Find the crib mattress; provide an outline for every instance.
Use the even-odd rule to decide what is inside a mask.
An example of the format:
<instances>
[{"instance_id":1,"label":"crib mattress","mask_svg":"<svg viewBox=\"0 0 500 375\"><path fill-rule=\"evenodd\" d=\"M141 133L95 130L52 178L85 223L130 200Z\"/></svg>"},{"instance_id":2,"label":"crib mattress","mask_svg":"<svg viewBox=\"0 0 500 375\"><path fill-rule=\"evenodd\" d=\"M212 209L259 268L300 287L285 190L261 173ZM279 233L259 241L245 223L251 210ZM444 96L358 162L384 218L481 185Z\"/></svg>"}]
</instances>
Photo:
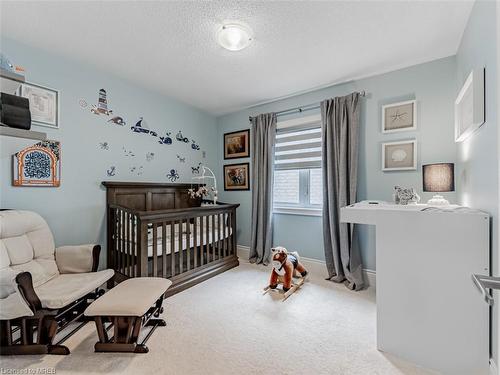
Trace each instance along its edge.
<instances>
[{"instance_id":1,"label":"crib mattress","mask_svg":"<svg viewBox=\"0 0 500 375\"><path fill-rule=\"evenodd\" d=\"M186 250L195 246L200 246L210 244L228 238L232 233L232 229L226 226L225 228L220 228L216 225L213 231L211 225L208 226L208 233L206 233L207 227L203 226L203 233L201 233L201 226L198 221L196 225L196 239L194 235L195 229L195 224L190 224L189 233L189 238L187 232L187 224L183 223L181 231L179 224L174 224L174 238L173 251L177 253L181 250ZM166 245L166 253L167 255L172 253L172 237L171 224L166 225L166 235L165 239ZM163 253L163 230L160 225L157 229L157 256L161 256ZM153 228L150 228L148 232L148 257L152 257L154 252L153 245ZM134 246L132 241L128 241L132 250ZM178 239L182 235L182 240Z\"/></svg>"},{"instance_id":2,"label":"crib mattress","mask_svg":"<svg viewBox=\"0 0 500 375\"><path fill-rule=\"evenodd\" d=\"M194 229L194 225L190 224L190 234L188 239L187 231L179 232L174 232L174 244L173 249L176 253L182 250L186 250L195 246L195 244L198 246L210 244L228 238L232 233L231 228L225 228L225 234L221 228L220 230L216 228L214 237L211 228L209 229L208 237L206 232L200 233L201 228L199 225L196 230L197 233L195 242ZM157 241L157 255L160 256L164 253L162 248L164 239L161 236L162 229L159 227ZM172 245L170 228L167 225L166 250L167 255L172 253ZM153 245L153 235L151 232L148 237L148 257L152 257L154 252ZM178 239L182 234L182 240Z\"/></svg>"}]
</instances>

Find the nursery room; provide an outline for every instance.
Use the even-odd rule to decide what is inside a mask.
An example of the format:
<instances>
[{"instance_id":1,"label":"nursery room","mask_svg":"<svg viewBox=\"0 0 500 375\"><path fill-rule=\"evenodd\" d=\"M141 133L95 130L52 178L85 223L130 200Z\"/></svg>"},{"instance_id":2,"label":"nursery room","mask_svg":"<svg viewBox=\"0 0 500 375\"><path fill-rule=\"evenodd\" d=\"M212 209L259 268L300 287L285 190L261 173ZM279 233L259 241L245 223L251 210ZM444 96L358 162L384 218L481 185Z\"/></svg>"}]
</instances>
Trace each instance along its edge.
<instances>
[{"instance_id":1,"label":"nursery room","mask_svg":"<svg viewBox=\"0 0 500 375\"><path fill-rule=\"evenodd\" d=\"M500 375L500 296L499 211L500 3L492 0L430 1L0 1L0 373L5 374L183 374Z\"/></svg>"}]
</instances>

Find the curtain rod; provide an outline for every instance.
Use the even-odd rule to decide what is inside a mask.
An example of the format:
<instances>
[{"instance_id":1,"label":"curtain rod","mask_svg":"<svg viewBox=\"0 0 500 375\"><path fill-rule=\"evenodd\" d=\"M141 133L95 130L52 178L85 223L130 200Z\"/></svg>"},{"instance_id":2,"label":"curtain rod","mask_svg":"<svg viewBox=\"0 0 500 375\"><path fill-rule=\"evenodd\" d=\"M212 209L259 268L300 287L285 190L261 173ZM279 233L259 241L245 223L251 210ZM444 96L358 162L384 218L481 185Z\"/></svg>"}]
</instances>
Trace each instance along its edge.
<instances>
[{"instance_id":1,"label":"curtain rod","mask_svg":"<svg viewBox=\"0 0 500 375\"><path fill-rule=\"evenodd\" d=\"M295 113L300 113L312 110L318 109L320 108L320 104L318 103L314 103L316 104L311 104L299 107L293 108L288 109L276 112L277 117L278 116L289 115ZM365 97L366 96L366 92L364 90L359 92L359 93L361 97ZM249 116L249 120L251 120L252 116Z\"/></svg>"}]
</instances>

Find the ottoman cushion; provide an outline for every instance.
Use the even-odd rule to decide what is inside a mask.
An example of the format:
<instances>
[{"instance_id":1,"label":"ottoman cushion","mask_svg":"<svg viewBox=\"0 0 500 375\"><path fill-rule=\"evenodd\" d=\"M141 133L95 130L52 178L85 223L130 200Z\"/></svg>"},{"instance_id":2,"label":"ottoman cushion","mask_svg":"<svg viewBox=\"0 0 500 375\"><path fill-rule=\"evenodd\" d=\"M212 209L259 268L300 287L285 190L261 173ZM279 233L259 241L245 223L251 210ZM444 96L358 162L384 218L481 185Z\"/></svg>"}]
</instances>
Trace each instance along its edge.
<instances>
[{"instance_id":1,"label":"ottoman cushion","mask_svg":"<svg viewBox=\"0 0 500 375\"><path fill-rule=\"evenodd\" d=\"M119 284L107 292L90 305L85 311L85 316L132 316L139 317L145 314L151 306L153 306L160 296L165 293L172 283L170 280L162 278L146 277L141 278L134 278L128 279Z\"/></svg>"}]
</instances>

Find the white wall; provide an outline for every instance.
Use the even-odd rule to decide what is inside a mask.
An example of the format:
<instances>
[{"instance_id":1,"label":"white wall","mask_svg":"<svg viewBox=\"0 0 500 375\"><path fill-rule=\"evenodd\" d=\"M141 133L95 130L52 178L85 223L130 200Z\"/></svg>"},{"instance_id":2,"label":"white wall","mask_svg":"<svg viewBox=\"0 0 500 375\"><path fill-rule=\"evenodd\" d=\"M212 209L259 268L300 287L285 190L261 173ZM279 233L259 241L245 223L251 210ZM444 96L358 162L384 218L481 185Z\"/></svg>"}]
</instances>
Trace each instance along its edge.
<instances>
[{"instance_id":1,"label":"white wall","mask_svg":"<svg viewBox=\"0 0 500 375\"><path fill-rule=\"evenodd\" d=\"M485 123L469 139L457 145L457 160L458 164L457 175L458 197L461 204L487 212L492 216L491 235L491 271L493 275L500 275L498 241L499 183L498 124L497 89L496 85L498 72L497 49L498 44L497 39L496 2L479 0L474 5L457 53L457 92L462 86L471 70L484 67L486 71L485 100ZM492 330L492 356L498 365L498 304L493 307ZM496 301L500 301L499 296L496 292Z\"/></svg>"},{"instance_id":2,"label":"white wall","mask_svg":"<svg viewBox=\"0 0 500 375\"><path fill-rule=\"evenodd\" d=\"M421 164L440 162L456 162L456 147L454 141L453 103L456 95L456 64L455 57L450 57L423 64L330 87L226 115L218 118L219 144L219 178L221 182L223 164L246 162L250 159L223 160L223 134L232 131L250 128L248 116L273 111L277 111L318 102L324 99L347 94L357 90L366 90L367 96L361 99L361 119L358 188L358 200L368 199L391 200L394 185L401 185L415 188L426 202L433 194L422 192ZM297 251L307 258L324 259L321 217L276 214L274 218L274 243ZM415 171L381 172L381 142L415 138L418 142L418 167ZM418 127L416 131L382 134L381 129L381 105L409 99L416 99L418 103ZM251 192L238 192L234 191L221 193L221 201L236 202L242 204L237 212L238 222L238 243L249 247L250 239L251 205ZM360 226L361 249L364 268L375 270L375 234L373 228ZM456 194L447 192L446 197L452 201L456 201Z\"/></svg>"},{"instance_id":3,"label":"white wall","mask_svg":"<svg viewBox=\"0 0 500 375\"><path fill-rule=\"evenodd\" d=\"M34 130L47 132L49 139L60 141L62 150L62 173L61 186L57 188L37 187L12 187L11 155L34 142L0 136L0 207L33 210L45 217L55 236L56 244L100 243L105 248L105 190L101 185L102 180L168 182L166 175L170 169L177 169L180 179L176 182L191 182L191 167L202 161L209 166L216 165L217 135L215 117L183 103L139 87L93 67L63 58L3 37L1 41L2 50L13 62L26 68L28 80L58 89L61 93L61 105L60 130L35 126ZM126 126L118 126L107 122L108 118L90 113L90 104L96 104L100 87L107 89L109 108L114 110L114 114L126 118ZM172 132L173 145L159 144L157 138L144 134L133 133L130 128L142 115L150 127L163 136L168 131ZM207 153L206 158L202 158L202 151L195 151L187 144L175 140L175 135L180 129L188 139L195 139ZM111 166L116 166L116 176L108 177L106 171ZM109 150L100 150L99 142L109 142ZM149 152L155 153L155 160L148 162L145 155ZM78 103L83 97L89 104L84 110ZM126 156L122 147L133 152L134 156ZM186 158L186 163L180 163L176 154ZM140 175L136 172L141 165L143 171ZM131 167L137 167L136 171L131 172ZM104 250L101 259L106 259Z\"/></svg>"}]
</instances>

